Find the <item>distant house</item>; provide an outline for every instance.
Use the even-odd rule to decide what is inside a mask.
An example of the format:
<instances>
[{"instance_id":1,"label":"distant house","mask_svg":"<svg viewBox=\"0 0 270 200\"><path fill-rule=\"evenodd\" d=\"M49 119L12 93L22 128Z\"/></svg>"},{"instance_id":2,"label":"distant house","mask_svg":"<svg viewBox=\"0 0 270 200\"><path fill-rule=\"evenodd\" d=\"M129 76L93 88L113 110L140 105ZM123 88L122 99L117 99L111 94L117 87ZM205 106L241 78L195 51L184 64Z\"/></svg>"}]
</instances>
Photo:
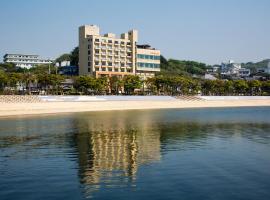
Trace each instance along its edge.
<instances>
[{"instance_id":1,"label":"distant house","mask_svg":"<svg viewBox=\"0 0 270 200\"><path fill-rule=\"evenodd\" d=\"M250 73L250 69L242 68L240 69L239 70L238 75L241 77L246 77L250 76L251 72Z\"/></svg>"},{"instance_id":2,"label":"distant house","mask_svg":"<svg viewBox=\"0 0 270 200\"><path fill-rule=\"evenodd\" d=\"M222 75L237 76L239 73L240 68L241 70L241 64L237 63L233 62L235 61L230 60L229 62L223 62L221 65L221 73Z\"/></svg>"},{"instance_id":3,"label":"distant house","mask_svg":"<svg viewBox=\"0 0 270 200\"><path fill-rule=\"evenodd\" d=\"M70 65L70 61L63 61L61 62L57 62L56 65L58 73L58 74L70 76L77 76L79 74L79 70L78 66L72 66Z\"/></svg>"},{"instance_id":4,"label":"distant house","mask_svg":"<svg viewBox=\"0 0 270 200\"><path fill-rule=\"evenodd\" d=\"M220 66L218 65L213 65L212 67L207 69L207 72L210 73L215 73L219 72L220 68Z\"/></svg>"}]
</instances>

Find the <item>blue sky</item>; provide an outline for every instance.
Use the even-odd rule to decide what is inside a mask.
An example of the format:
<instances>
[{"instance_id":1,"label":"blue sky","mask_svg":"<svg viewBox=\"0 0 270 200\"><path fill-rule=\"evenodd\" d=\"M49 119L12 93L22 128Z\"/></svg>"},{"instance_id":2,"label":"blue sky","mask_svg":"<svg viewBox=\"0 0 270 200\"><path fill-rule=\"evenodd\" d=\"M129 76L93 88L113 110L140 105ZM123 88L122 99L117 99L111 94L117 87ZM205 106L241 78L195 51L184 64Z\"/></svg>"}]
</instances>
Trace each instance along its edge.
<instances>
[{"instance_id":1,"label":"blue sky","mask_svg":"<svg viewBox=\"0 0 270 200\"><path fill-rule=\"evenodd\" d=\"M186 60L194 60L214 64L230 59L240 62L257 61L270 57L270 0L264 0L162 0L138 0L134 1L122 0L10 0L0 0L0 57L7 53L25 53L38 54L45 58L55 58L63 53L71 51L78 43L78 26L85 24L95 24L100 26L102 33L111 32L119 34L133 28L139 30L139 43L149 43L154 47L160 49L165 57Z\"/></svg>"}]
</instances>

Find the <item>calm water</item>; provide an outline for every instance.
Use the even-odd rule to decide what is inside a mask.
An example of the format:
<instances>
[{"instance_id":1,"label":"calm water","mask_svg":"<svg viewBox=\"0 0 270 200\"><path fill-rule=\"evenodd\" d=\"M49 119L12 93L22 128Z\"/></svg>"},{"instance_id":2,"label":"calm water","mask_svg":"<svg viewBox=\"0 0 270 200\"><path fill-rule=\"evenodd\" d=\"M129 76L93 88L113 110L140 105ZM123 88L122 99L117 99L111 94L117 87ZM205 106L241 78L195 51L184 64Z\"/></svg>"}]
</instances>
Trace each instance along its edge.
<instances>
[{"instance_id":1,"label":"calm water","mask_svg":"<svg viewBox=\"0 0 270 200\"><path fill-rule=\"evenodd\" d=\"M145 111L120 111L27 117L0 119L0 199L25 199L29 200L44 199L154 199L241 199L246 200L251 199L270 200L270 106L260 108L163 110Z\"/></svg>"}]
</instances>

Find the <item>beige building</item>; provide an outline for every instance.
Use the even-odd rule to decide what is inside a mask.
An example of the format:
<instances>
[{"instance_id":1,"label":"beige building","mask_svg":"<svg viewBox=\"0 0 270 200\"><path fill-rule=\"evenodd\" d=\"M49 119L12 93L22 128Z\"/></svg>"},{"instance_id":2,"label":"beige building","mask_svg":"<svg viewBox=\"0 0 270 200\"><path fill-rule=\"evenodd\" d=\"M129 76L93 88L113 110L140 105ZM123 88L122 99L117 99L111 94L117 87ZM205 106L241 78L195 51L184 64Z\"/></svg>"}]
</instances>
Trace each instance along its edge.
<instances>
[{"instance_id":1,"label":"beige building","mask_svg":"<svg viewBox=\"0 0 270 200\"><path fill-rule=\"evenodd\" d=\"M133 75L137 74L143 77L153 76L155 72L160 71L160 51L152 48L148 45L137 45L138 39L138 31L132 30L127 33L123 33L118 39L114 33L108 33L101 36L99 27L92 25L86 25L79 27L79 75L93 75L97 77L104 76L116 76Z\"/></svg>"}]
</instances>

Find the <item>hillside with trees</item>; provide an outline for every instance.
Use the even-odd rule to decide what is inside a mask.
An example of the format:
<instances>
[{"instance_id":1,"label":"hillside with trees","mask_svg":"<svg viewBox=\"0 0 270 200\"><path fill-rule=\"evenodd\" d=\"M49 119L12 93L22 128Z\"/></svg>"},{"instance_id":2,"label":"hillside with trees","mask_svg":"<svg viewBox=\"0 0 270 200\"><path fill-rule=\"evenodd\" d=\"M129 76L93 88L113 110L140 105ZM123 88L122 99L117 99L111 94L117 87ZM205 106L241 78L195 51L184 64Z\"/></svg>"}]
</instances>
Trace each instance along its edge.
<instances>
[{"instance_id":1,"label":"hillside with trees","mask_svg":"<svg viewBox=\"0 0 270 200\"><path fill-rule=\"evenodd\" d=\"M70 64L74 66L78 66L79 58L79 48L77 47L75 47L70 53L66 53L59 56L55 61L58 62L66 61L70 61Z\"/></svg>"},{"instance_id":2,"label":"hillside with trees","mask_svg":"<svg viewBox=\"0 0 270 200\"><path fill-rule=\"evenodd\" d=\"M240 64L242 65L242 68L247 68L251 70L251 73L255 73L256 72L258 68L265 68L267 67L269 62L270 62L270 59L265 59L265 60L258 62L253 63L253 62L244 63Z\"/></svg>"},{"instance_id":3,"label":"hillside with trees","mask_svg":"<svg viewBox=\"0 0 270 200\"><path fill-rule=\"evenodd\" d=\"M193 76L194 75L204 75L206 72L207 68L209 68L211 67L203 63L193 61L189 61L172 59L167 60L165 57L161 56L161 63L160 68L161 66L161 70L160 74L175 75Z\"/></svg>"}]
</instances>

